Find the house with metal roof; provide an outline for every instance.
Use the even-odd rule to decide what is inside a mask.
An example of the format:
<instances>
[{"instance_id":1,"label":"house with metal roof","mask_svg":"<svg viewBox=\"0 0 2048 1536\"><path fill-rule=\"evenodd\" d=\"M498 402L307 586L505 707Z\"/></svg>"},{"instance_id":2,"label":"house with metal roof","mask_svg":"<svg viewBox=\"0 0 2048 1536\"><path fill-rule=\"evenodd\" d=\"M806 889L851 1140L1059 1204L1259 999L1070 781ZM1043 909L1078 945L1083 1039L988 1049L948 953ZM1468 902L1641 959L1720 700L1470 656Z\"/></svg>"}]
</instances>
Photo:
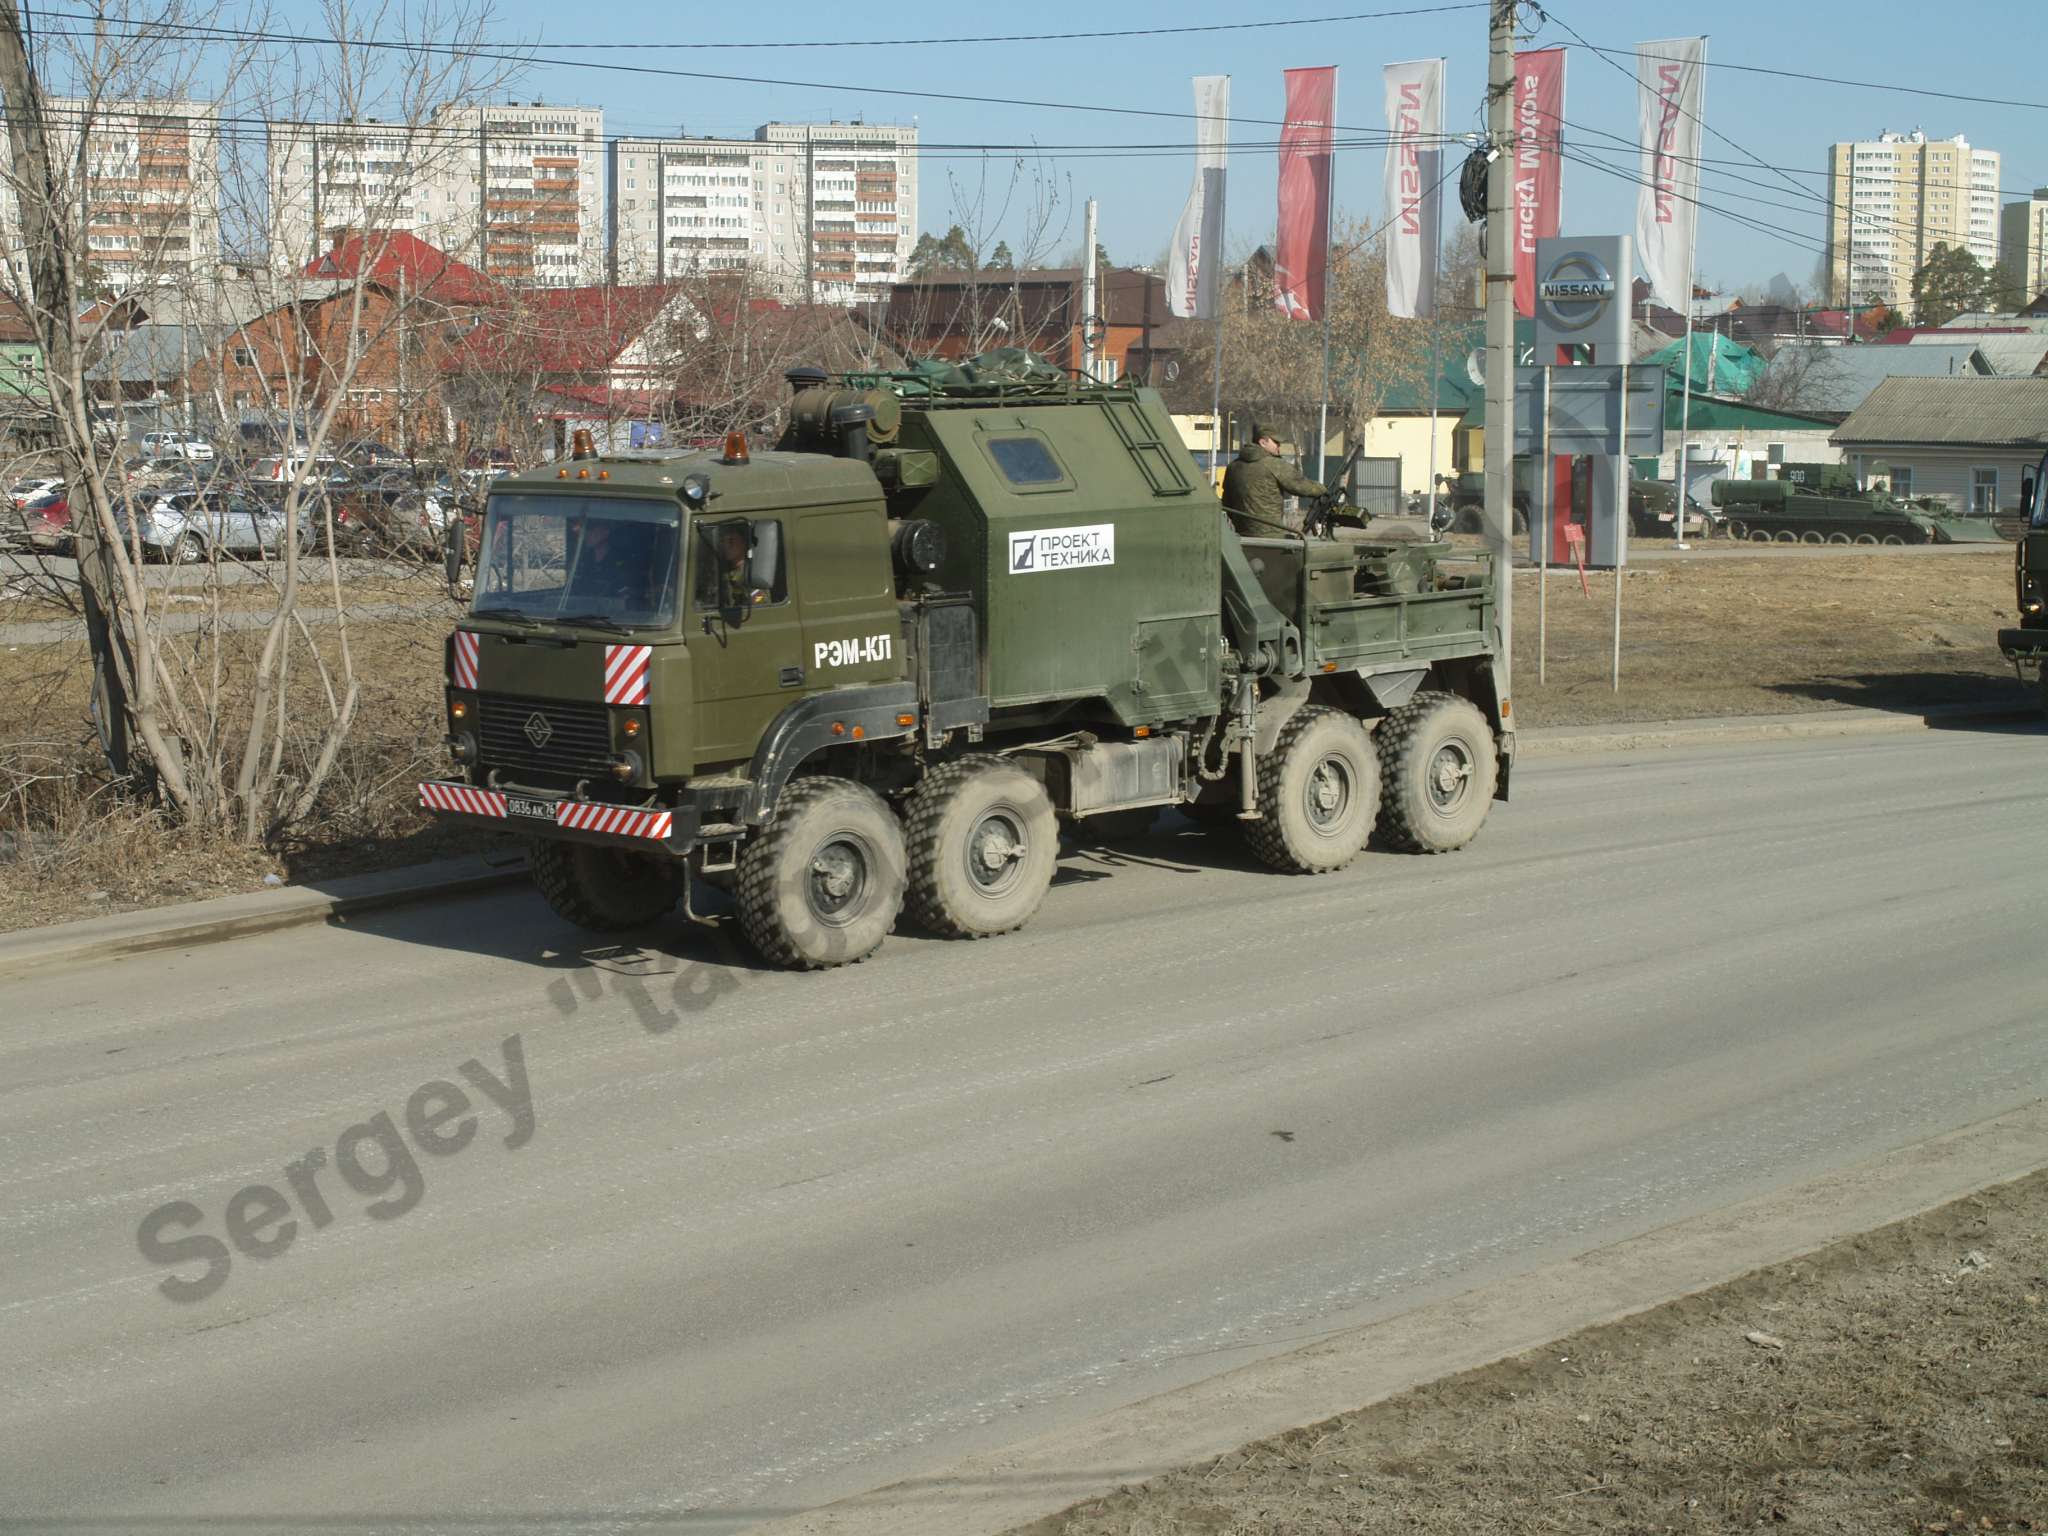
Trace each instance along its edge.
<instances>
[{"instance_id":1,"label":"house with metal roof","mask_svg":"<svg viewBox=\"0 0 2048 1536\"><path fill-rule=\"evenodd\" d=\"M1753 394L1773 407L1840 419L1852 413L1885 381L1894 377L1937 378L1992 375L1996 370L1975 342L1967 339L1948 344L1906 345L1786 345L1773 357Z\"/></svg>"},{"instance_id":2,"label":"house with metal roof","mask_svg":"<svg viewBox=\"0 0 2048 1536\"><path fill-rule=\"evenodd\" d=\"M1956 377L1940 378L1893 377L1882 382L1832 437L1860 477L1888 471L1894 493L1904 496L1938 496L1960 511L1989 514L2016 511L2021 473L2034 467L2048 448L2048 377Z\"/></svg>"}]
</instances>

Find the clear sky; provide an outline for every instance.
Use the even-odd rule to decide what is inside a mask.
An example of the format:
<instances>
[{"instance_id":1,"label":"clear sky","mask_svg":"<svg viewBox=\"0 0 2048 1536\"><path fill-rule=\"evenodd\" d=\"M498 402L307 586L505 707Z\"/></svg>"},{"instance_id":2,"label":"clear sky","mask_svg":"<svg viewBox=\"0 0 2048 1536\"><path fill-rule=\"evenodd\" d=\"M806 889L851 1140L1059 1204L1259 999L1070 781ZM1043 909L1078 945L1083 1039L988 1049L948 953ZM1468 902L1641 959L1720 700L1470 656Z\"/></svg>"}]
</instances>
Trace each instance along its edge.
<instances>
[{"instance_id":1,"label":"clear sky","mask_svg":"<svg viewBox=\"0 0 2048 1536\"><path fill-rule=\"evenodd\" d=\"M533 65L515 95L605 107L607 131L747 135L763 120L847 117L917 123L927 147L920 188L922 225L942 230L954 215L949 177L974 185L982 158L962 145L1047 145L1040 163L1079 198L1099 199L1101 240L1116 261L1151 261L1164 250L1193 170L1186 120L916 97L913 90L1188 113L1192 74L1230 73L1234 119L1278 119L1284 67L1338 64L1340 125L1381 131L1380 65L1437 54L1448 59L1446 126L1456 132L1478 126L1486 60L1486 8L1476 4L1435 14L1188 35L914 46L804 47L787 44L1263 22L1441 5L1444 0L1290 0L1276 8L1198 0L1179 3L851 6L796 0L758 6L643 0L564 6L557 0L497 0L492 35L530 41L543 57L551 44L612 43L628 48L556 54L587 63L774 78L781 84ZM1708 137L1705 203L1744 211L1767 226L1762 233L1713 210L1701 214L1700 281L1735 288L1784 272L1803 285L1817 264L1826 144L1916 127L2003 153L2001 186L2015 196L2048 183L2048 13L2041 0L1954 0L1938 6L1873 7L1864 0L1720 0L1712 5L1646 0L1560 0L1535 42L1571 45L1565 117L1588 150L1601 146L1632 178L1637 106L1630 62L1577 48L1569 28L1603 48L1708 30L1710 63L1756 65L1876 84L1881 90L1708 69L1704 120L1730 143ZM1230 171L1230 242L1234 256L1270 236L1275 188L1274 126L1237 122ZM1633 227L1634 185L1577 163L1564 172L1567 232L1626 232ZM1340 152L1336 182L1340 214L1378 218L1382 150ZM989 180L1006 181L1014 154L991 153ZM680 43L779 43L746 49L660 47ZM1057 252L1079 249L1078 206ZM285 18L311 21L307 0L286 0ZM1956 93L1963 101L1904 94L1899 87ZM2034 107L1985 105L1985 97L2037 103Z\"/></svg>"}]
</instances>

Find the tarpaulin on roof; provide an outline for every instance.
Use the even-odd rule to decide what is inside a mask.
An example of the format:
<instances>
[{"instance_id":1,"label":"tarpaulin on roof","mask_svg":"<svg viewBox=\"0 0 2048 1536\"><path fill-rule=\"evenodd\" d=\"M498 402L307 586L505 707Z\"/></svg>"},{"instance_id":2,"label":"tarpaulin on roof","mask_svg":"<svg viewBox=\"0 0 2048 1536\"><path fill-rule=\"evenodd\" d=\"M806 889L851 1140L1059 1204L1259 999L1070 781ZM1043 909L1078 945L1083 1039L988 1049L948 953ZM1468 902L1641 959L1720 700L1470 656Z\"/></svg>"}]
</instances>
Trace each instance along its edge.
<instances>
[{"instance_id":1,"label":"tarpaulin on roof","mask_svg":"<svg viewBox=\"0 0 2048 1536\"><path fill-rule=\"evenodd\" d=\"M1715 333L1695 331L1691 337L1691 386L1694 392L1727 395L1745 394L1762 374L1767 362L1758 351ZM1667 369L1673 391L1681 390L1685 376L1686 338L1682 338L1639 361L1643 365L1658 365Z\"/></svg>"}]
</instances>

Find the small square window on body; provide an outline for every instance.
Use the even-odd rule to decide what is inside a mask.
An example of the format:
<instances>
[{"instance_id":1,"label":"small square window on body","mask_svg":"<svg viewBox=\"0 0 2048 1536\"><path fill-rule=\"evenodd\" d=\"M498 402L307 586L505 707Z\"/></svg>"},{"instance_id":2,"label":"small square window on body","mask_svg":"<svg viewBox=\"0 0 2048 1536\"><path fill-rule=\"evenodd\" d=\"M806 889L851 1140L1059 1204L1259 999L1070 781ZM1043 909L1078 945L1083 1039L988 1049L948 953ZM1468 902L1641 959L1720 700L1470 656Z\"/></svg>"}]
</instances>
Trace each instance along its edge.
<instances>
[{"instance_id":1,"label":"small square window on body","mask_svg":"<svg viewBox=\"0 0 2048 1536\"><path fill-rule=\"evenodd\" d=\"M1016 485L1044 485L1058 483L1065 478L1064 472L1044 441L1035 436L989 438L988 447L990 454L1007 480Z\"/></svg>"}]
</instances>

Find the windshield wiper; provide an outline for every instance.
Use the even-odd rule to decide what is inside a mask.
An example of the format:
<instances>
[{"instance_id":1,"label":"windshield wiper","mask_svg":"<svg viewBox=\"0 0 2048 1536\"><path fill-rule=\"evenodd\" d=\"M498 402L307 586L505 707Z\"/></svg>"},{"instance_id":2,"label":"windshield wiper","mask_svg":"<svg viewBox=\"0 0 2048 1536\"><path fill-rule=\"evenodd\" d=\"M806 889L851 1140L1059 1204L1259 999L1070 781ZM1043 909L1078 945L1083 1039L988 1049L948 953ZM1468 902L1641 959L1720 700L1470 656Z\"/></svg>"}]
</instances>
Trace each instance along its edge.
<instances>
[{"instance_id":1,"label":"windshield wiper","mask_svg":"<svg viewBox=\"0 0 2048 1536\"><path fill-rule=\"evenodd\" d=\"M627 634L632 632L632 628L604 615L592 613L557 616L553 621L560 624L576 625L606 629L616 633Z\"/></svg>"},{"instance_id":2,"label":"windshield wiper","mask_svg":"<svg viewBox=\"0 0 2048 1536\"><path fill-rule=\"evenodd\" d=\"M471 609L471 616L475 617L512 622L530 627L537 627L539 621L531 615L523 611L507 607L496 607L483 609Z\"/></svg>"}]
</instances>

